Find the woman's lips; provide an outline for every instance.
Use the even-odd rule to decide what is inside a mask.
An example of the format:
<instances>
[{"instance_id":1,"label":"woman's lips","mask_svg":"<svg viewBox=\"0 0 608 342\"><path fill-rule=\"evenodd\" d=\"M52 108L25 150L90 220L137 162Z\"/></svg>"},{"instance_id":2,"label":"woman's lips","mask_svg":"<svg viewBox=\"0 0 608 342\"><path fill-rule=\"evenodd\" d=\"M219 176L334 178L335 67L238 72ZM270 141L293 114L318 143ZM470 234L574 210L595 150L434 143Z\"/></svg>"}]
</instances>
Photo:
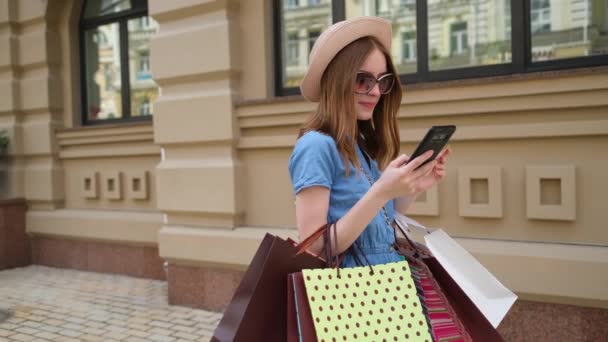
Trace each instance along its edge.
<instances>
[{"instance_id":1,"label":"woman's lips","mask_svg":"<svg viewBox=\"0 0 608 342\"><path fill-rule=\"evenodd\" d=\"M377 103L370 102L359 102L360 105L369 110L373 110L376 104Z\"/></svg>"}]
</instances>

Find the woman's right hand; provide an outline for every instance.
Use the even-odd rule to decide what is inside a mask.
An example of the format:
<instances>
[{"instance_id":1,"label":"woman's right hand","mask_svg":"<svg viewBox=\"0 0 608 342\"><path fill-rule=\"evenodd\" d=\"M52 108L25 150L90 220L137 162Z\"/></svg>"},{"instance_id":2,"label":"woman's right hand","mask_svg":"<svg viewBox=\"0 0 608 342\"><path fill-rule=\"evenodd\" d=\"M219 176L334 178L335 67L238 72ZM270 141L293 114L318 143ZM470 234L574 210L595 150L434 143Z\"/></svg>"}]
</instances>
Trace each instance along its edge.
<instances>
[{"instance_id":1,"label":"woman's right hand","mask_svg":"<svg viewBox=\"0 0 608 342\"><path fill-rule=\"evenodd\" d=\"M436 161L432 161L419 168L417 168L433 155L433 151L430 150L411 161L407 155L403 154L392 161L383 172L379 180L373 186L374 189L383 200L388 201L398 197L412 195L420 191L418 184L419 180L433 170Z\"/></svg>"}]
</instances>

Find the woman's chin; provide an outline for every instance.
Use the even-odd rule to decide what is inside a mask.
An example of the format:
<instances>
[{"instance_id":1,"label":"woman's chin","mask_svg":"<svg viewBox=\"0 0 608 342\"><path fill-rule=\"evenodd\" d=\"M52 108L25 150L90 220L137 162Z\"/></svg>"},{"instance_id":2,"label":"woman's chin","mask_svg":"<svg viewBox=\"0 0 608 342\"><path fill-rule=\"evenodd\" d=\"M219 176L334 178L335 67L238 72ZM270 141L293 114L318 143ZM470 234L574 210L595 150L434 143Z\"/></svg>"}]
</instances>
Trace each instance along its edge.
<instances>
[{"instance_id":1,"label":"woman's chin","mask_svg":"<svg viewBox=\"0 0 608 342\"><path fill-rule=\"evenodd\" d=\"M359 111L357 117L357 119L362 121L366 121L370 120L373 116L373 111Z\"/></svg>"}]
</instances>

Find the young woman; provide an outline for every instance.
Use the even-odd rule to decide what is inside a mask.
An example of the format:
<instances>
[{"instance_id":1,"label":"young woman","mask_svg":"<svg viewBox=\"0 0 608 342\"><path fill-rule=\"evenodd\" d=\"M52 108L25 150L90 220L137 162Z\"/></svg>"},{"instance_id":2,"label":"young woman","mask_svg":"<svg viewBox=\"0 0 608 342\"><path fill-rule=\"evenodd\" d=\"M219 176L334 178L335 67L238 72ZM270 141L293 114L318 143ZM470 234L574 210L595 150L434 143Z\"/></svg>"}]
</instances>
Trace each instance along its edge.
<instances>
[{"instance_id":1,"label":"young woman","mask_svg":"<svg viewBox=\"0 0 608 342\"><path fill-rule=\"evenodd\" d=\"M311 50L308 70L301 84L302 94L307 100L318 103L318 108L302 128L289 162L289 170L296 197L296 220L300 238L304 239L325 223L336 222L338 253L347 252L341 266L350 267L357 265L349 247L356 242L371 264L382 264L401 260L394 248L395 234L391 225L395 211L405 213L417 196L439 182L445 176L445 161L450 149L443 150L435 160L417 168L432 155L430 151L411 161L403 154L398 156L400 140L396 117L401 102L402 90L398 75L391 59L391 25L389 21L374 17L362 17L334 24L322 33ZM318 241L309 250L314 253L321 253L322 241Z\"/></svg>"}]
</instances>

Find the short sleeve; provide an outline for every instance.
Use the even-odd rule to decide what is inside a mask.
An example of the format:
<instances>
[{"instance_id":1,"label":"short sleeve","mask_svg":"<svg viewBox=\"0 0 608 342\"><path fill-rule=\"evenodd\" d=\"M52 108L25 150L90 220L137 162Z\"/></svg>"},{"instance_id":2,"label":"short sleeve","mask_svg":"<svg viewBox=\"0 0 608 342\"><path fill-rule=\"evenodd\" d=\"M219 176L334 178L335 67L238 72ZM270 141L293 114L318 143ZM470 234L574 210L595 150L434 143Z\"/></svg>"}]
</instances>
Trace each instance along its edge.
<instances>
[{"instance_id":1,"label":"short sleeve","mask_svg":"<svg viewBox=\"0 0 608 342\"><path fill-rule=\"evenodd\" d=\"M330 137L317 132L311 131L299 138L296 143L288 165L290 175L295 195L302 189L313 186L322 186L331 189L334 179L336 171L335 163L338 156L337 149L334 140Z\"/></svg>"}]
</instances>

